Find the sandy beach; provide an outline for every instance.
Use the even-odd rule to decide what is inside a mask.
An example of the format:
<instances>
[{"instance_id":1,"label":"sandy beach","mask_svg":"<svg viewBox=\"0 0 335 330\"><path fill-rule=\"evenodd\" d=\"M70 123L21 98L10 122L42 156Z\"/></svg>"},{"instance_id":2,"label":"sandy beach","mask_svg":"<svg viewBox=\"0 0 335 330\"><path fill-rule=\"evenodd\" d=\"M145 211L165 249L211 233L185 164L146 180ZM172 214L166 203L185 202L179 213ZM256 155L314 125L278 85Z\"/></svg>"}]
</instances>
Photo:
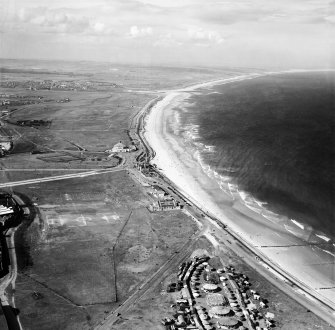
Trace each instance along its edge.
<instances>
[{"instance_id":1,"label":"sandy beach","mask_svg":"<svg viewBox=\"0 0 335 330\"><path fill-rule=\"evenodd\" d=\"M174 109L182 107L192 93L207 89L216 84L222 84L254 78L261 75L256 74L200 84L166 93L165 97L154 106L146 119L144 136L156 153L155 157L152 161L190 200L218 219L236 233L247 245L252 246L265 259L280 268L303 287L313 291L314 296L335 309L335 294L334 255L322 249L322 244L327 243L322 237L314 235L313 240L308 243L304 240L309 234L307 229L293 220L277 216L269 211L266 211L252 199L232 185L225 182L225 177L218 181L217 174L202 166L195 151L187 147L184 139L177 134L173 134L173 124L176 119L176 113Z\"/></svg>"}]
</instances>

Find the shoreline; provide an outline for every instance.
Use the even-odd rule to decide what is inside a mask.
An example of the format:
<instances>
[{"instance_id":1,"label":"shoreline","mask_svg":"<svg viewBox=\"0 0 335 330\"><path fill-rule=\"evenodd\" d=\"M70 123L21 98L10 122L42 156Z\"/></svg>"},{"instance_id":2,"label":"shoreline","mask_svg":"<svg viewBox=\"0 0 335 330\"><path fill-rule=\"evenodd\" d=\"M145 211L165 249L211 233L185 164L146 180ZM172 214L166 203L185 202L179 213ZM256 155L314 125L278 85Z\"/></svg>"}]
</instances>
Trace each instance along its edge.
<instances>
[{"instance_id":1,"label":"shoreline","mask_svg":"<svg viewBox=\"0 0 335 330\"><path fill-rule=\"evenodd\" d=\"M221 194L217 199L218 189L212 189L213 180L208 177L204 178L205 174L195 160L181 146L179 141L168 133L166 124L174 107L180 107L190 94L201 88L209 88L216 85L251 79L271 74L282 74L288 72L279 72L277 73L269 73L246 75L198 84L187 87L166 92L162 100L157 102L147 114L143 135L150 146L156 153L155 157L151 160L159 169L189 200L228 227L245 245L291 278L296 283L312 293L315 298L325 303L334 310L333 293L329 290L316 290L315 285L315 278L319 278L319 288L334 287L333 283L328 281L332 278L325 276L323 269L316 270L313 264L325 259L324 255L322 258L316 254L311 246L301 244L301 241L288 232L277 232L280 228L269 221L266 222L249 209L238 202L231 203L231 199L224 199L222 189ZM287 261L287 253L296 256L295 260ZM306 266L298 263L307 260L312 261ZM333 263L329 254L328 265ZM304 276L308 275L306 280Z\"/></svg>"}]
</instances>

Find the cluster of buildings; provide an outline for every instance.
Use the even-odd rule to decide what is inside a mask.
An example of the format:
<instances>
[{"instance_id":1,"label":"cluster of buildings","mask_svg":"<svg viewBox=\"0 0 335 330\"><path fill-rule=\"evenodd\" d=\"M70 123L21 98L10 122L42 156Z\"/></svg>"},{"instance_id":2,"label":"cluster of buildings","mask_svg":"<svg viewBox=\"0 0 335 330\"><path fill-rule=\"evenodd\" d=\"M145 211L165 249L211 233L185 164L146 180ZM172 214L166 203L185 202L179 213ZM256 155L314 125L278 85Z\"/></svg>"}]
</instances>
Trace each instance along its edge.
<instances>
[{"instance_id":1,"label":"cluster of buildings","mask_svg":"<svg viewBox=\"0 0 335 330\"><path fill-rule=\"evenodd\" d=\"M34 100L28 99L22 99L16 100L18 99L13 100L3 99L5 100L1 100L0 105L3 106L18 106L32 104L40 103L40 101L38 100L32 99Z\"/></svg>"},{"instance_id":2,"label":"cluster of buildings","mask_svg":"<svg viewBox=\"0 0 335 330\"><path fill-rule=\"evenodd\" d=\"M104 151L109 154L114 153L124 153L136 151L137 149L135 145L128 146L122 143L122 141L119 141L118 143L114 145L112 149L108 149Z\"/></svg>"},{"instance_id":3,"label":"cluster of buildings","mask_svg":"<svg viewBox=\"0 0 335 330\"><path fill-rule=\"evenodd\" d=\"M5 88L14 88L16 87L18 82L14 81L0 81L0 87Z\"/></svg>"},{"instance_id":4,"label":"cluster of buildings","mask_svg":"<svg viewBox=\"0 0 335 330\"><path fill-rule=\"evenodd\" d=\"M150 212L160 211L180 210L183 206L170 195L167 192L157 185L154 185L149 188L148 193L153 196L158 200L154 202L148 207Z\"/></svg>"},{"instance_id":5,"label":"cluster of buildings","mask_svg":"<svg viewBox=\"0 0 335 330\"><path fill-rule=\"evenodd\" d=\"M70 102L70 99L69 98L66 98L58 100L55 102L60 103L66 103Z\"/></svg>"},{"instance_id":6,"label":"cluster of buildings","mask_svg":"<svg viewBox=\"0 0 335 330\"><path fill-rule=\"evenodd\" d=\"M11 105L14 106L32 104L40 103L43 98L42 96L30 95L25 95L7 94L4 93L0 94L0 105L3 106L7 106Z\"/></svg>"},{"instance_id":7,"label":"cluster of buildings","mask_svg":"<svg viewBox=\"0 0 335 330\"><path fill-rule=\"evenodd\" d=\"M237 274L232 267L227 267L216 269L210 265L210 257L203 255L183 264L179 267L178 278L178 282L169 284L167 289L174 297L176 303L170 306L175 309L172 317L163 319L162 323L167 330L182 329L194 329L205 330L226 329L224 330L235 329L243 330L247 329L262 330L273 328L274 324L273 319L274 315L268 312L264 315L266 304L254 290L250 290L247 277L242 274ZM257 307L255 301L259 302Z\"/></svg>"},{"instance_id":8,"label":"cluster of buildings","mask_svg":"<svg viewBox=\"0 0 335 330\"><path fill-rule=\"evenodd\" d=\"M0 192L0 223L2 226L9 220L13 217L18 210L18 206L16 202L12 198L11 194L4 192Z\"/></svg>"},{"instance_id":9,"label":"cluster of buildings","mask_svg":"<svg viewBox=\"0 0 335 330\"><path fill-rule=\"evenodd\" d=\"M52 121L46 120L18 120L20 121L16 121L16 125L22 126L37 127L45 127L50 128Z\"/></svg>"},{"instance_id":10,"label":"cluster of buildings","mask_svg":"<svg viewBox=\"0 0 335 330\"><path fill-rule=\"evenodd\" d=\"M0 110L0 115L1 117L8 116L10 113L10 111L6 109L7 110Z\"/></svg>"},{"instance_id":11,"label":"cluster of buildings","mask_svg":"<svg viewBox=\"0 0 335 330\"><path fill-rule=\"evenodd\" d=\"M149 211L153 212L158 211L163 211L180 210L182 207L182 205L171 197L171 199L162 200L158 200L157 202L150 205L149 207Z\"/></svg>"},{"instance_id":12,"label":"cluster of buildings","mask_svg":"<svg viewBox=\"0 0 335 330\"><path fill-rule=\"evenodd\" d=\"M18 106L31 104L35 104L45 102L51 102L54 100L48 99L44 99L44 97L42 96L30 95L25 95L5 94L0 94L0 106ZM61 99L56 100L57 103L67 103L71 101L70 98L66 97Z\"/></svg>"},{"instance_id":13,"label":"cluster of buildings","mask_svg":"<svg viewBox=\"0 0 335 330\"><path fill-rule=\"evenodd\" d=\"M10 153L14 146L12 139L10 136L1 136L0 134L0 158L5 156Z\"/></svg>"},{"instance_id":14,"label":"cluster of buildings","mask_svg":"<svg viewBox=\"0 0 335 330\"><path fill-rule=\"evenodd\" d=\"M0 87L7 88L12 88L21 87L26 89L35 91L38 90L66 90L70 91L72 90L76 91L95 90L108 90L112 88L122 87L114 83L106 82L89 81L75 80L55 80L47 79L49 80L35 81L30 80L26 81L0 81Z\"/></svg>"},{"instance_id":15,"label":"cluster of buildings","mask_svg":"<svg viewBox=\"0 0 335 330\"><path fill-rule=\"evenodd\" d=\"M155 171L156 164L153 165L149 164L147 159L145 159L140 162L138 162L135 166L139 171L141 173L145 176L148 177L154 177L158 174Z\"/></svg>"}]
</instances>

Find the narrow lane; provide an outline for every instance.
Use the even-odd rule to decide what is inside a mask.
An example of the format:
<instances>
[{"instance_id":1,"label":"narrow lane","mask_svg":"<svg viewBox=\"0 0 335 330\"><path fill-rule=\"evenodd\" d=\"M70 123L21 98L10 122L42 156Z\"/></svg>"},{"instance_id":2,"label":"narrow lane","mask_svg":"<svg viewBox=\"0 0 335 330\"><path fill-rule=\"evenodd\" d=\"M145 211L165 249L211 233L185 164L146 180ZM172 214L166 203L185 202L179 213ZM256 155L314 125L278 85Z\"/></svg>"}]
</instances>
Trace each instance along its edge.
<instances>
[{"instance_id":1,"label":"narrow lane","mask_svg":"<svg viewBox=\"0 0 335 330\"><path fill-rule=\"evenodd\" d=\"M75 178L83 178L88 176L97 175L115 172L121 171L125 170L124 164L120 166L115 168L107 169L96 170L92 171L88 171L77 173L54 176L33 179L18 181L8 182L0 184L0 188L12 187L37 183L47 182Z\"/></svg>"}]
</instances>

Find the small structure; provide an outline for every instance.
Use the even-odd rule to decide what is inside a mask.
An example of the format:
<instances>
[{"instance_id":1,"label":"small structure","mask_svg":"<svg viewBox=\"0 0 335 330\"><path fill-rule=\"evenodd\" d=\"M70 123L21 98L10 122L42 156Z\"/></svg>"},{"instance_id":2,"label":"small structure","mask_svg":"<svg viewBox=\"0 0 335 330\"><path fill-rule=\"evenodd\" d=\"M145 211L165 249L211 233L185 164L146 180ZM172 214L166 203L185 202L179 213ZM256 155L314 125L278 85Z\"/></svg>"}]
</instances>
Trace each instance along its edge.
<instances>
[{"instance_id":1,"label":"small structure","mask_svg":"<svg viewBox=\"0 0 335 330\"><path fill-rule=\"evenodd\" d=\"M12 207L11 206L9 207L0 204L0 215L6 215L14 213L14 211Z\"/></svg>"},{"instance_id":2,"label":"small structure","mask_svg":"<svg viewBox=\"0 0 335 330\"><path fill-rule=\"evenodd\" d=\"M126 152L135 151L136 149L136 147L134 146L127 146L120 141L119 143L115 144L111 151L111 152L116 153L122 152L122 153ZM111 150L106 150L106 152L108 152Z\"/></svg>"},{"instance_id":3,"label":"small structure","mask_svg":"<svg viewBox=\"0 0 335 330\"><path fill-rule=\"evenodd\" d=\"M218 291L219 287L215 284L208 283L203 285L203 290L206 292L214 292Z\"/></svg>"},{"instance_id":4,"label":"small structure","mask_svg":"<svg viewBox=\"0 0 335 330\"><path fill-rule=\"evenodd\" d=\"M178 326L185 326L186 324L184 317L181 313L179 316L178 314L177 321Z\"/></svg>"},{"instance_id":5,"label":"small structure","mask_svg":"<svg viewBox=\"0 0 335 330\"><path fill-rule=\"evenodd\" d=\"M237 319L233 318L222 318L217 321L218 328L229 329L236 329L238 327L239 321Z\"/></svg>"},{"instance_id":6,"label":"small structure","mask_svg":"<svg viewBox=\"0 0 335 330\"><path fill-rule=\"evenodd\" d=\"M217 318L224 317L231 315L232 312L230 308L225 307L221 306L215 306L210 309L210 314L215 317Z\"/></svg>"},{"instance_id":7,"label":"small structure","mask_svg":"<svg viewBox=\"0 0 335 330\"><path fill-rule=\"evenodd\" d=\"M247 306L247 309L250 311L256 310L257 308L255 304L251 303Z\"/></svg>"},{"instance_id":8,"label":"small structure","mask_svg":"<svg viewBox=\"0 0 335 330\"><path fill-rule=\"evenodd\" d=\"M188 299L189 297L188 291L187 288L182 288L181 290L181 294L183 298L184 299Z\"/></svg>"},{"instance_id":9,"label":"small structure","mask_svg":"<svg viewBox=\"0 0 335 330\"><path fill-rule=\"evenodd\" d=\"M159 207L163 210L172 210L178 208L178 206L175 200L161 200L163 201L158 201L158 203Z\"/></svg>"},{"instance_id":10,"label":"small structure","mask_svg":"<svg viewBox=\"0 0 335 330\"><path fill-rule=\"evenodd\" d=\"M152 205L149 206L149 210L152 211L165 211L181 209L181 205L179 203L172 199L168 199L170 200L160 200Z\"/></svg>"},{"instance_id":11,"label":"small structure","mask_svg":"<svg viewBox=\"0 0 335 330\"><path fill-rule=\"evenodd\" d=\"M8 220L12 219L16 216L18 208L14 200L11 195L5 192L0 192L0 224L4 224ZM0 257L1 255L1 247L0 249Z\"/></svg>"},{"instance_id":12,"label":"small structure","mask_svg":"<svg viewBox=\"0 0 335 330\"><path fill-rule=\"evenodd\" d=\"M266 318L271 320L274 319L274 314L269 312L268 311L265 315Z\"/></svg>"},{"instance_id":13,"label":"small structure","mask_svg":"<svg viewBox=\"0 0 335 330\"><path fill-rule=\"evenodd\" d=\"M198 314L201 320L203 321L208 319L209 318L207 314L204 312L200 310L199 312L198 310Z\"/></svg>"},{"instance_id":14,"label":"small structure","mask_svg":"<svg viewBox=\"0 0 335 330\"><path fill-rule=\"evenodd\" d=\"M266 324L267 327L271 327L273 325L273 321L268 319L265 320Z\"/></svg>"},{"instance_id":15,"label":"small structure","mask_svg":"<svg viewBox=\"0 0 335 330\"><path fill-rule=\"evenodd\" d=\"M157 198L164 198L167 194L163 189L156 185L154 185L153 187L152 185L152 190L149 192Z\"/></svg>"},{"instance_id":16,"label":"small structure","mask_svg":"<svg viewBox=\"0 0 335 330\"><path fill-rule=\"evenodd\" d=\"M241 311L237 311L239 312L235 312L235 315L241 319L242 320L246 319L245 318L245 316L243 312Z\"/></svg>"},{"instance_id":17,"label":"small structure","mask_svg":"<svg viewBox=\"0 0 335 330\"><path fill-rule=\"evenodd\" d=\"M211 330L214 328L209 324L203 324L204 328L207 330Z\"/></svg>"},{"instance_id":18,"label":"small structure","mask_svg":"<svg viewBox=\"0 0 335 330\"><path fill-rule=\"evenodd\" d=\"M127 147L120 141L119 143L115 144L113 148L112 147L112 152L118 153L119 152L125 152L129 151Z\"/></svg>"}]
</instances>

